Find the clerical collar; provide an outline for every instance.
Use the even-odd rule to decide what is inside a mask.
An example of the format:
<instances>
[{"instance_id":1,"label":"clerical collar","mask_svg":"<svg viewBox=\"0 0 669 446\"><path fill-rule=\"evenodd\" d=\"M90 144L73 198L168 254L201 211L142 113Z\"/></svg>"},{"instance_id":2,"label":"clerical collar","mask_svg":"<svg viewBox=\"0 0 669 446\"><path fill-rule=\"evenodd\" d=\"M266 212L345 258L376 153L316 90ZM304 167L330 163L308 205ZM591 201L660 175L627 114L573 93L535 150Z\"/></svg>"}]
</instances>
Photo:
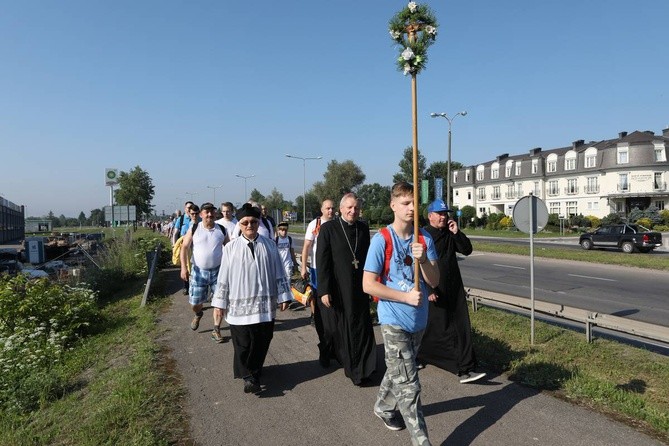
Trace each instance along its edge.
<instances>
[{"instance_id":1,"label":"clerical collar","mask_svg":"<svg viewBox=\"0 0 669 446\"><path fill-rule=\"evenodd\" d=\"M352 222L348 222L345 218L340 216L340 219L349 226L354 226L356 222L356 220L355 220Z\"/></svg>"}]
</instances>

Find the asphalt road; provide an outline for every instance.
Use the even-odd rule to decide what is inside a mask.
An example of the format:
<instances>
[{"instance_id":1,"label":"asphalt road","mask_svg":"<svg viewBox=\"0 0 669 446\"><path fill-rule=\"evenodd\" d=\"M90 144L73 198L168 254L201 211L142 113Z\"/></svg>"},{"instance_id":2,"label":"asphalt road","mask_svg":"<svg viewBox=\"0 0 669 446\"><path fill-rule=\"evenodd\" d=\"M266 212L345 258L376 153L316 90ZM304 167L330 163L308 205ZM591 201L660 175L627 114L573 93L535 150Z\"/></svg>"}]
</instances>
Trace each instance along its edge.
<instances>
[{"instance_id":1,"label":"asphalt road","mask_svg":"<svg viewBox=\"0 0 669 446\"><path fill-rule=\"evenodd\" d=\"M170 272L173 305L160 317L160 327L164 330L161 341L169 350L187 393L183 410L190 423L192 443L203 446L226 445L406 445L410 442L406 431L390 432L373 414L372 410L384 366L382 360L383 349L378 327L376 332L378 359L377 372L372 386L362 388L353 386L339 367L321 368L317 360L317 337L305 311L278 313L275 332L263 373L264 392L257 396L243 393L241 381L232 379L232 343L216 344L210 340L211 311L207 308L199 331L191 331L189 325L192 314L186 298L181 294L176 269ZM419 373L422 385L422 402L432 443L436 445L558 446L661 445L662 443L606 417L512 383L502 376L491 375L479 384L459 384L455 376L434 367L428 367ZM222 333L229 339L229 331L226 325Z\"/></svg>"}]
</instances>

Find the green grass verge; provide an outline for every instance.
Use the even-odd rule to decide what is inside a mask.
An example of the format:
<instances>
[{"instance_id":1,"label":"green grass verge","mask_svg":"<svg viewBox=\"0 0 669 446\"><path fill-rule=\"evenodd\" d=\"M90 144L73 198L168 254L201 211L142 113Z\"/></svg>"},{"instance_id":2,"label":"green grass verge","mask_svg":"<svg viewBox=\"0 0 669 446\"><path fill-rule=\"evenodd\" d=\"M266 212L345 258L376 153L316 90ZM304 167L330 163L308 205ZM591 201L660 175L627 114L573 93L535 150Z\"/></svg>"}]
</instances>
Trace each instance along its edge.
<instances>
[{"instance_id":1,"label":"green grass verge","mask_svg":"<svg viewBox=\"0 0 669 446\"><path fill-rule=\"evenodd\" d=\"M525 385L550 392L559 397L609 415L618 420L632 425L665 442L669 442L669 357L605 339L597 339L591 343L587 343L583 334L538 321L535 324L535 346L530 345L530 322L527 317L485 307L471 313L477 356L482 368L508 375L510 379Z\"/></svg>"},{"instance_id":2,"label":"green grass verge","mask_svg":"<svg viewBox=\"0 0 669 446\"><path fill-rule=\"evenodd\" d=\"M95 334L85 339L66 355L61 365L55 366L51 372L61 375L68 384L63 392L43 402L39 410L29 415L22 416L0 413L0 445L143 445L188 444L187 424L182 409L183 389L173 373L168 353L162 351L157 341L156 313L162 304L159 300L140 309L143 282L130 283L131 289L102 309L102 321Z\"/></svg>"},{"instance_id":3,"label":"green grass verge","mask_svg":"<svg viewBox=\"0 0 669 446\"><path fill-rule=\"evenodd\" d=\"M669 270L669 255L651 253L645 254L639 253L627 254L617 251L571 249L556 245L556 247L542 247L535 246L534 251L535 257L549 258L605 264L661 270L665 271ZM529 256L530 252L529 244L525 245L514 245L498 241L472 240L474 251L481 251Z\"/></svg>"}]
</instances>

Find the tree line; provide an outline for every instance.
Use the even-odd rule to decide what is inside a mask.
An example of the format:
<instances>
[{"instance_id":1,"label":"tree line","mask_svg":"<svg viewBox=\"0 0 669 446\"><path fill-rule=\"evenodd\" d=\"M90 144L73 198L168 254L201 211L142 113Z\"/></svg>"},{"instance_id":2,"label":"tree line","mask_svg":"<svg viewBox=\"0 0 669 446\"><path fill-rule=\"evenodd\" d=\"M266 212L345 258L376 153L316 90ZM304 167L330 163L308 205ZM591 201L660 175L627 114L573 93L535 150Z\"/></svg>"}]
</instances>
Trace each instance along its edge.
<instances>
[{"instance_id":1,"label":"tree line","mask_svg":"<svg viewBox=\"0 0 669 446\"><path fill-rule=\"evenodd\" d=\"M297 212L299 221L303 220L303 204L305 199L307 217L315 215L320 211L321 202L326 199L334 199L336 206L341 196L349 192L355 192L361 199L364 218L373 223L385 223L392 220L392 214L389 206L391 185L382 185L378 183L364 184L366 176L361 167L351 160L339 161L334 159L329 162L321 180L314 183L304 196L300 195L293 201L287 200L275 186L266 196L256 189L251 190L249 199L262 203L269 209ZM118 185L114 192L115 204L136 206L138 219L159 217L155 215L152 203L155 192L153 182L148 172L137 166L128 172L119 172ZM63 227L84 226L98 226L104 224L104 209L92 209L88 218L82 211L77 218L68 218L61 214L58 218L51 211L46 218L50 219L54 226ZM418 161L419 181L424 179L429 181L429 196L434 197L434 178L446 178L447 163L440 161L431 163L428 167L425 157L418 150ZM404 150L398 165L399 169L392 177L392 184L401 181L413 182L412 157L412 147L408 146ZM462 163L452 162L452 170L462 169Z\"/></svg>"}]
</instances>

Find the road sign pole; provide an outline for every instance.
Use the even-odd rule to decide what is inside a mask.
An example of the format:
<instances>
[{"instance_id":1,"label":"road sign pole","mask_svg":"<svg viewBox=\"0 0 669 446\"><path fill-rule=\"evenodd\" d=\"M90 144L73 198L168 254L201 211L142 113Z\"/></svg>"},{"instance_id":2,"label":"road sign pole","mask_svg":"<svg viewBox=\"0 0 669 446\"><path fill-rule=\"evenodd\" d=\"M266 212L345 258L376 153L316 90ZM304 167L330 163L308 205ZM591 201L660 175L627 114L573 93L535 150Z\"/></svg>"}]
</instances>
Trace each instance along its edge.
<instances>
[{"instance_id":1,"label":"road sign pole","mask_svg":"<svg viewBox=\"0 0 669 446\"><path fill-rule=\"evenodd\" d=\"M531 191L529 194L529 205L530 249L530 278L531 300L531 345L534 346L535 324L535 310L534 275L534 238L533 236L536 230L535 225L534 213L535 205L535 198Z\"/></svg>"}]
</instances>

